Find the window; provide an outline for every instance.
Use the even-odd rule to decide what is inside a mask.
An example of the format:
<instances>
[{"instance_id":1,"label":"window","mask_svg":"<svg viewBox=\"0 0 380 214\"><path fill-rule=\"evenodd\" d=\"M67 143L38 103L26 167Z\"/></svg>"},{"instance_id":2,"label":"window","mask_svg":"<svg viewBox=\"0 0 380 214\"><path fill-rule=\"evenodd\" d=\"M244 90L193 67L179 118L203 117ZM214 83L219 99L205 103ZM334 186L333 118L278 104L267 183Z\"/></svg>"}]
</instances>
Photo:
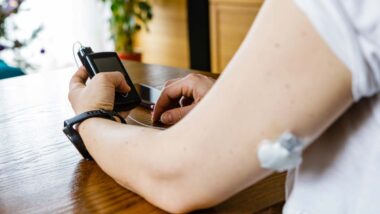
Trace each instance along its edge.
<instances>
[{"instance_id":1,"label":"window","mask_svg":"<svg viewBox=\"0 0 380 214\"><path fill-rule=\"evenodd\" d=\"M110 13L107 6L99 0L25 0L19 13L9 19L9 21L14 23L18 26L18 30L14 34L10 35L19 38L25 38L24 34L28 36L37 28L42 25L43 29L34 41L20 51L23 57L30 63L37 66L36 70L28 69L25 72L30 73L44 71L51 71L75 65L72 52L72 47L74 42L79 41L84 45L91 46L94 51L104 51L113 49L113 44L110 38L108 19ZM6 51L0 56L13 66L15 62L13 59L15 53L10 51ZM40 50L43 49L45 53L41 55Z\"/></svg>"}]
</instances>

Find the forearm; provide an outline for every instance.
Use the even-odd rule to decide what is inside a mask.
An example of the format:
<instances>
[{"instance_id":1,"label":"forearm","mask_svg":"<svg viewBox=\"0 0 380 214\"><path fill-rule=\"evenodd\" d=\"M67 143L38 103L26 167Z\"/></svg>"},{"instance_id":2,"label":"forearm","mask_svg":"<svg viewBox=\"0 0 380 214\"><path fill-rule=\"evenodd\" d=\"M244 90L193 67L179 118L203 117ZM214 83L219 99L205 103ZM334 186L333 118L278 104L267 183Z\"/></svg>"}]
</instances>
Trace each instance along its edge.
<instances>
[{"instance_id":1,"label":"forearm","mask_svg":"<svg viewBox=\"0 0 380 214\"><path fill-rule=\"evenodd\" d=\"M247 150L245 146L239 148L232 142L222 142L218 136L219 144L215 142L213 137L200 132L200 129L206 129L203 125L193 129L196 133L182 130L183 126L163 131L130 125L125 125L101 118L93 118L83 122L79 127L79 131L85 143L86 147L100 167L118 183L142 196L155 205L171 212L181 212L210 206L219 202L264 177L269 175L270 171L261 168L255 158L256 145L251 150ZM242 174L250 175L249 182L240 183ZM251 170L239 173L247 167L245 163L249 163ZM254 161L244 160L247 156L253 157ZM191 138L186 133L194 134ZM241 162L240 166L235 163ZM189 127L198 124L194 123Z\"/></svg>"},{"instance_id":2,"label":"forearm","mask_svg":"<svg viewBox=\"0 0 380 214\"><path fill-rule=\"evenodd\" d=\"M85 121L79 126L79 131L88 150L102 169L119 183L128 188L138 192L142 188L141 186L154 176L154 172L152 171L157 163L157 154L155 151L156 140L160 133L160 130L151 129L130 125L126 125L105 119L97 118L93 118Z\"/></svg>"},{"instance_id":3,"label":"forearm","mask_svg":"<svg viewBox=\"0 0 380 214\"><path fill-rule=\"evenodd\" d=\"M171 212L184 212L198 207L192 205L193 196L196 196L198 188L193 189L194 182L189 182L190 177L196 178L198 169L191 163L197 163L198 154L184 148L186 142L178 140L177 135L173 135L170 131L163 131L130 125L125 125L108 120L97 118L93 118L83 122L79 127L79 131L89 152L97 163L103 170L120 184L145 198L153 204L161 208Z\"/></svg>"}]
</instances>

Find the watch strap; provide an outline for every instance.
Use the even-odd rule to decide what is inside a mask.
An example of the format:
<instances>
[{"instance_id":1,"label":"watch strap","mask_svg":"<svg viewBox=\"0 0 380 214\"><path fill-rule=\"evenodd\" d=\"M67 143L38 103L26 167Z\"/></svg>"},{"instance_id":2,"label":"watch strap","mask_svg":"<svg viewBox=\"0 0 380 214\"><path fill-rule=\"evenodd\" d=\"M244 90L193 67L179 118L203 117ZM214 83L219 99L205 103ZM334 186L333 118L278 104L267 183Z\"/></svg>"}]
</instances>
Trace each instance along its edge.
<instances>
[{"instance_id":1,"label":"watch strap","mask_svg":"<svg viewBox=\"0 0 380 214\"><path fill-rule=\"evenodd\" d=\"M92 156L89 153L85 146L81 137L79 133L74 127L75 125L80 123L87 119L96 117L100 118L109 119L115 121L116 121L114 117L118 117L120 119L121 123L126 124L126 122L124 118L120 116L117 112L102 110L104 109L99 109L101 110L97 110L85 112L78 115L74 117L64 121L64 126L63 131L72 143L84 158L88 160L93 160Z\"/></svg>"}]
</instances>

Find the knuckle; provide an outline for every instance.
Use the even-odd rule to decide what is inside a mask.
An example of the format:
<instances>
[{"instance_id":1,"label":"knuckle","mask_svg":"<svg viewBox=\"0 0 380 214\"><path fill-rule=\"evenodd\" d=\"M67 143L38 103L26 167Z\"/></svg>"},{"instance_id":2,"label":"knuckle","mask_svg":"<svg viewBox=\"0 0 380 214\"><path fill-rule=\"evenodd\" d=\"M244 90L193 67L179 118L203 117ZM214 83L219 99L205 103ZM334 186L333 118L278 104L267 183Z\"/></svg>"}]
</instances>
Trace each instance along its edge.
<instances>
[{"instance_id":1,"label":"knuckle","mask_svg":"<svg viewBox=\"0 0 380 214\"><path fill-rule=\"evenodd\" d=\"M169 86L172 82L172 80L169 80L165 82L164 87L165 88Z\"/></svg>"},{"instance_id":2,"label":"knuckle","mask_svg":"<svg viewBox=\"0 0 380 214\"><path fill-rule=\"evenodd\" d=\"M188 75L188 78L191 79L198 79L199 78L199 74L193 73L192 73Z\"/></svg>"},{"instance_id":3,"label":"knuckle","mask_svg":"<svg viewBox=\"0 0 380 214\"><path fill-rule=\"evenodd\" d=\"M168 87L176 83L177 83L183 79L184 78L174 78L176 79L171 79L165 82L164 87Z\"/></svg>"},{"instance_id":4,"label":"knuckle","mask_svg":"<svg viewBox=\"0 0 380 214\"><path fill-rule=\"evenodd\" d=\"M178 109L176 113L176 120L178 121L185 117L190 110L189 108L178 108Z\"/></svg>"},{"instance_id":5,"label":"knuckle","mask_svg":"<svg viewBox=\"0 0 380 214\"><path fill-rule=\"evenodd\" d=\"M178 111L178 120L182 119L184 115L183 108L179 108Z\"/></svg>"},{"instance_id":6,"label":"knuckle","mask_svg":"<svg viewBox=\"0 0 380 214\"><path fill-rule=\"evenodd\" d=\"M95 75L94 79L97 79L99 81L104 81L108 79L108 74L104 72L103 73L99 73Z\"/></svg>"},{"instance_id":7,"label":"knuckle","mask_svg":"<svg viewBox=\"0 0 380 214\"><path fill-rule=\"evenodd\" d=\"M209 80L207 79L211 78L205 75L201 75L202 79Z\"/></svg>"},{"instance_id":8,"label":"knuckle","mask_svg":"<svg viewBox=\"0 0 380 214\"><path fill-rule=\"evenodd\" d=\"M172 119L172 123L175 123L179 121L180 119L181 121L182 115L181 108L177 108L179 109L174 109L171 111Z\"/></svg>"},{"instance_id":9,"label":"knuckle","mask_svg":"<svg viewBox=\"0 0 380 214\"><path fill-rule=\"evenodd\" d=\"M205 75L199 74L199 78L203 80L209 80L210 77L209 77Z\"/></svg>"},{"instance_id":10,"label":"knuckle","mask_svg":"<svg viewBox=\"0 0 380 214\"><path fill-rule=\"evenodd\" d=\"M194 88L197 84L199 81L199 79L197 78L193 78L189 79L188 85L190 86L188 87Z\"/></svg>"},{"instance_id":11,"label":"knuckle","mask_svg":"<svg viewBox=\"0 0 380 214\"><path fill-rule=\"evenodd\" d=\"M187 82L192 83L190 82L196 81L199 77L198 78L197 74L196 74L193 73L189 74L185 77Z\"/></svg>"},{"instance_id":12,"label":"knuckle","mask_svg":"<svg viewBox=\"0 0 380 214\"><path fill-rule=\"evenodd\" d=\"M118 78L123 78L124 77L122 73L118 71L114 71L116 72L112 72L112 76L113 75Z\"/></svg>"},{"instance_id":13,"label":"knuckle","mask_svg":"<svg viewBox=\"0 0 380 214\"><path fill-rule=\"evenodd\" d=\"M162 89L161 96L167 94L168 88L166 87Z\"/></svg>"},{"instance_id":14,"label":"knuckle","mask_svg":"<svg viewBox=\"0 0 380 214\"><path fill-rule=\"evenodd\" d=\"M204 80L205 78L205 76L200 74L194 73L188 75L188 79L192 86L193 86L197 83Z\"/></svg>"},{"instance_id":15,"label":"knuckle","mask_svg":"<svg viewBox=\"0 0 380 214\"><path fill-rule=\"evenodd\" d=\"M123 74L121 72L115 71L117 72L113 72L109 73L109 76L107 76L108 81L111 81L116 84L120 84L125 81Z\"/></svg>"}]
</instances>

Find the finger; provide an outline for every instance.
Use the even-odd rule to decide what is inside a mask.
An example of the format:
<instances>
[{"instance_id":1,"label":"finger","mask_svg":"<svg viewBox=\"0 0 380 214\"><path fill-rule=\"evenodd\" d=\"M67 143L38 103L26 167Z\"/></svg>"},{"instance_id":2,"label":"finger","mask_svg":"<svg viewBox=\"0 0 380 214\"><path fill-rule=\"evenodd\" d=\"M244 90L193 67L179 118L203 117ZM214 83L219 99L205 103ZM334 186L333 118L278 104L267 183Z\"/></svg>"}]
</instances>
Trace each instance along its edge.
<instances>
[{"instance_id":1,"label":"finger","mask_svg":"<svg viewBox=\"0 0 380 214\"><path fill-rule=\"evenodd\" d=\"M117 71L113 72L104 72L100 74L97 74L94 79L98 77L96 76L99 76L100 81L105 81L108 83L112 84L116 91L123 93L126 93L130 91L131 89L129 85L127 83L125 79L123 74L120 72Z\"/></svg>"},{"instance_id":2,"label":"finger","mask_svg":"<svg viewBox=\"0 0 380 214\"><path fill-rule=\"evenodd\" d=\"M182 98L178 97L179 98L170 100L170 104L169 104L165 107L168 109L175 108L179 107L179 100ZM176 78L174 79L173 79L166 81L163 88L165 89L166 88L178 81L182 79L183 78ZM155 105L151 106L151 109L154 110L154 106ZM161 97L161 94L160 95Z\"/></svg>"},{"instance_id":3,"label":"finger","mask_svg":"<svg viewBox=\"0 0 380 214\"><path fill-rule=\"evenodd\" d=\"M118 92L120 92L125 93L130 91L131 89L127 82L126 81L124 75L120 72L110 72L108 73L113 81L115 88Z\"/></svg>"},{"instance_id":4,"label":"finger","mask_svg":"<svg viewBox=\"0 0 380 214\"><path fill-rule=\"evenodd\" d=\"M172 79L165 82L164 87L164 88L168 87L175 82L183 78L174 78L176 79Z\"/></svg>"},{"instance_id":5,"label":"finger","mask_svg":"<svg viewBox=\"0 0 380 214\"><path fill-rule=\"evenodd\" d=\"M169 86L165 87L155 105L153 112L152 119L154 122L158 121L162 113L168 109L173 103L174 100L174 102L178 102L181 97L186 94L190 94L188 93L191 83L192 85L191 80L187 78L183 78L172 83Z\"/></svg>"},{"instance_id":6,"label":"finger","mask_svg":"<svg viewBox=\"0 0 380 214\"><path fill-rule=\"evenodd\" d=\"M195 105L189 105L191 106L182 107L169 110L163 113L160 118L160 121L165 124L169 125L177 123L179 121L193 109Z\"/></svg>"},{"instance_id":7,"label":"finger","mask_svg":"<svg viewBox=\"0 0 380 214\"><path fill-rule=\"evenodd\" d=\"M71 79L70 82L70 87L69 85L70 90L80 87L85 87L85 84L88 78L88 74L86 70L82 65L74 74Z\"/></svg>"}]
</instances>

